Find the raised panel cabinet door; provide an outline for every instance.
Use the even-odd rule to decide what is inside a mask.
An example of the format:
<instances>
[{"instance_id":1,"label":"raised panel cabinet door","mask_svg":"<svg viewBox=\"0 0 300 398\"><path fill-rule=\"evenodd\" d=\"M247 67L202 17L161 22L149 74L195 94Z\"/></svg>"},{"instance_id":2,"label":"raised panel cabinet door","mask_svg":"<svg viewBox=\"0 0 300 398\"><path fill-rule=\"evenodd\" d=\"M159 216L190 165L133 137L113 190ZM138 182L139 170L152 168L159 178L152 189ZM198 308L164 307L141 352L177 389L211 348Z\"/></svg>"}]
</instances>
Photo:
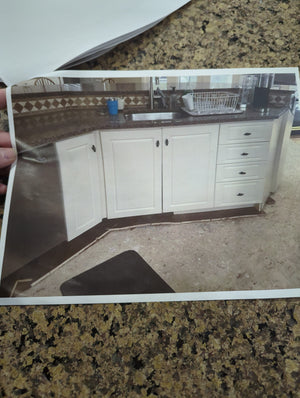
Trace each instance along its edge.
<instances>
[{"instance_id":1,"label":"raised panel cabinet door","mask_svg":"<svg viewBox=\"0 0 300 398\"><path fill-rule=\"evenodd\" d=\"M217 147L219 125L203 125L168 128L163 128L163 212L198 210L213 207L216 165Z\"/></svg>"},{"instance_id":2,"label":"raised panel cabinet door","mask_svg":"<svg viewBox=\"0 0 300 398\"><path fill-rule=\"evenodd\" d=\"M161 213L162 209L161 200L161 129L147 129L141 130L132 129L128 130L113 130L101 132L101 137L103 154L108 218L114 218L132 216Z\"/></svg>"},{"instance_id":3,"label":"raised panel cabinet door","mask_svg":"<svg viewBox=\"0 0 300 398\"><path fill-rule=\"evenodd\" d=\"M99 223L102 219L103 200L100 191L100 184L98 158L101 154L100 146L97 142L97 133L90 133L62 141L56 143L58 158L60 169L64 203L65 217L68 241L72 239Z\"/></svg>"}]
</instances>

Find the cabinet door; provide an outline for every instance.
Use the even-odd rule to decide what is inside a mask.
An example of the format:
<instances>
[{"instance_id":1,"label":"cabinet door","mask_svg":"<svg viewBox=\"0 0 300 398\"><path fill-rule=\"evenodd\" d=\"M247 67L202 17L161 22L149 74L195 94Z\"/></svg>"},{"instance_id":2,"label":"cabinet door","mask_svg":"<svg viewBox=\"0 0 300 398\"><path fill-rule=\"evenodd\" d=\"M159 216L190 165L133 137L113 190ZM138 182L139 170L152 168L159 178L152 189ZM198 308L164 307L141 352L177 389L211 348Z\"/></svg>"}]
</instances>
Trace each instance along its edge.
<instances>
[{"instance_id":1,"label":"cabinet door","mask_svg":"<svg viewBox=\"0 0 300 398\"><path fill-rule=\"evenodd\" d=\"M104 206L103 199L100 192L101 180L99 170L99 157L101 153L99 142L97 146L97 133L91 133L58 142L56 145L60 167L66 223L68 240L72 239L94 226L102 220L102 214Z\"/></svg>"},{"instance_id":2,"label":"cabinet door","mask_svg":"<svg viewBox=\"0 0 300 398\"><path fill-rule=\"evenodd\" d=\"M287 149L292 127L294 116L289 109L282 117L279 121L279 128L277 144L276 149L274 155L274 166L270 172L271 175L270 180L272 180L270 187L270 192L276 192L280 183L281 178L286 157Z\"/></svg>"},{"instance_id":3,"label":"cabinet door","mask_svg":"<svg viewBox=\"0 0 300 398\"><path fill-rule=\"evenodd\" d=\"M108 218L112 218L152 214L159 213L162 211L161 198L161 129L157 129L135 130L113 130L101 132L101 136L104 164Z\"/></svg>"},{"instance_id":4,"label":"cabinet door","mask_svg":"<svg viewBox=\"0 0 300 398\"><path fill-rule=\"evenodd\" d=\"M182 127L164 128L163 131L163 211L180 211L199 210L206 208L213 207L217 148L218 135L219 125L202 125Z\"/></svg>"}]
</instances>

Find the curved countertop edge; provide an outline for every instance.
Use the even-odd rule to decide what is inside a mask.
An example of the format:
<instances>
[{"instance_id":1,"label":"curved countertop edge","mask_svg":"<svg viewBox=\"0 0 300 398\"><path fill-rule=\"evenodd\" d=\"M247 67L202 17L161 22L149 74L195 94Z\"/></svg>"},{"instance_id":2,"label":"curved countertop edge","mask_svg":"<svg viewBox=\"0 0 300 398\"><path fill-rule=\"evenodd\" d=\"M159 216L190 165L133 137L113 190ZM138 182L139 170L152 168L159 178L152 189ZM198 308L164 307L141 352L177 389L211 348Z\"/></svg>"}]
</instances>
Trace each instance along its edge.
<instances>
[{"instance_id":1,"label":"curved countertop edge","mask_svg":"<svg viewBox=\"0 0 300 398\"><path fill-rule=\"evenodd\" d=\"M33 114L15 118L15 135L19 153L28 150L28 146L35 147L53 143L97 130L124 129L156 128L203 124L213 124L243 122L275 120L284 114L289 108L285 107L283 108L270 108L265 112L257 110L249 109L242 113L234 114L221 114L197 116L191 116L187 115L177 119L173 120L131 121L126 119L123 112L119 112L116 116L103 115L97 109L79 110L65 110L37 115ZM125 114L131 114L128 110Z\"/></svg>"}]
</instances>

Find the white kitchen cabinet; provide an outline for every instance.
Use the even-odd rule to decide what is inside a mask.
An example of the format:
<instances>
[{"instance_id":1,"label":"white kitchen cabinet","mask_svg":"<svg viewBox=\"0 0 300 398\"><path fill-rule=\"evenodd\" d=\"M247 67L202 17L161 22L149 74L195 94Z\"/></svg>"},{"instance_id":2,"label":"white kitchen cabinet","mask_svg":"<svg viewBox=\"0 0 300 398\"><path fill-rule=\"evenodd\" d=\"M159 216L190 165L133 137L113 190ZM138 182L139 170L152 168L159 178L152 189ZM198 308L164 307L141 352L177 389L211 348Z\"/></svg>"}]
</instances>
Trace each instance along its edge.
<instances>
[{"instance_id":1,"label":"white kitchen cabinet","mask_svg":"<svg viewBox=\"0 0 300 398\"><path fill-rule=\"evenodd\" d=\"M285 117L274 121L246 122L131 129L111 129L97 133L87 134L57 143L57 150L61 168L61 175L64 197L67 230L69 240L95 225L107 216L107 219L172 212L195 212L205 209L236 208L248 205L262 205L269 195L276 167L279 139L288 134L280 134L281 126L285 125Z\"/></svg>"},{"instance_id":2,"label":"white kitchen cabinet","mask_svg":"<svg viewBox=\"0 0 300 398\"><path fill-rule=\"evenodd\" d=\"M267 162L255 162L256 163L221 164L217 166L216 182L227 182L231 181L255 179L262 179L265 177L267 165Z\"/></svg>"},{"instance_id":3,"label":"white kitchen cabinet","mask_svg":"<svg viewBox=\"0 0 300 398\"><path fill-rule=\"evenodd\" d=\"M222 207L252 205L258 204L261 206L269 194L266 195L265 190L268 178L268 171L270 168L270 141L274 132L274 123L271 121L248 122L229 124L221 124L218 151L216 180L215 199L214 207Z\"/></svg>"},{"instance_id":4,"label":"white kitchen cabinet","mask_svg":"<svg viewBox=\"0 0 300 398\"><path fill-rule=\"evenodd\" d=\"M290 138L291 132L294 116L290 110L289 110L277 120L278 124L278 129L277 140L274 139L274 151L273 149L274 157L274 161L272 164L272 178L270 190L272 192L276 192L280 183L281 177L282 177L283 169L285 162L288 144Z\"/></svg>"},{"instance_id":5,"label":"white kitchen cabinet","mask_svg":"<svg viewBox=\"0 0 300 398\"><path fill-rule=\"evenodd\" d=\"M215 202L215 206L219 207L234 206L259 203L262 201L262 198L264 186L264 180L256 180L239 182L224 182L216 184Z\"/></svg>"},{"instance_id":6,"label":"white kitchen cabinet","mask_svg":"<svg viewBox=\"0 0 300 398\"><path fill-rule=\"evenodd\" d=\"M97 224L106 216L105 211L105 203L104 188L100 142L98 132L86 134L65 140L56 143L57 154L60 167L61 179L63 194L67 237L69 241Z\"/></svg>"},{"instance_id":7,"label":"white kitchen cabinet","mask_svg":"<svg viewBox=\"0 0 300 398\"><path fill-rule=\"evenodd\" d=\"M225 123L220 125L220 137L219 141L220 145L228 144L243 143L243 144L247 143L263 141L269 141L271 137L273 121L263 121L265 122L257 121L253 122L231 123Z\"/></svg>"},{"instance_id":8,"label":"white kitchen cabinet","mask_svg":"<svg viewBox=\"0 0 300 398\"><path fill-rule=\"evenodd\" d=\"M113 218L161 213L162 209L161 198L161 128L149 129L140 129L110 130L101 132L101 137L104 165L108 218Z\"/></svg>"},{"instance_id":9,"label":"white kitchen cabinet","mask_svg":"<svg viewBox=\"0 0 300 398\"><path fill-rule=\"evenodd\" d=\"M102 131L101 136L105 175L107 204L108 218L112 218L152 214L164 212L176 212L206 209L213 206L214 196L215 171L219 125L212 125L135 130L118 130Z\"/></svg>"},{"instance_id":10,"label":"white kitchen cabinet","mask_svg":"<svg viewBox=\"0 0 300 398\"><path fill-rule=\"evenodd\" d=\"M213 207L214 197L215 171L219 125L213 124L208 125L202 125L178 127L163 128L163 211L168 212L200 210Z\"/></svg>"},{"instance_id":11,"label":"white kitchen cabinet","mask_svg":"<svg viewBox=\"0 0 300 398\"><path fill-rule=\"evenodd\" d=\"M246 162L250 161L257 162L263 161L267 159L269 150L269 142L257 142L259 143L243 144L238 144L222 145L219 147L218 158L218 164L227 163L233 163L238 162L236 163Z\"/></svg>"}]
</instances>

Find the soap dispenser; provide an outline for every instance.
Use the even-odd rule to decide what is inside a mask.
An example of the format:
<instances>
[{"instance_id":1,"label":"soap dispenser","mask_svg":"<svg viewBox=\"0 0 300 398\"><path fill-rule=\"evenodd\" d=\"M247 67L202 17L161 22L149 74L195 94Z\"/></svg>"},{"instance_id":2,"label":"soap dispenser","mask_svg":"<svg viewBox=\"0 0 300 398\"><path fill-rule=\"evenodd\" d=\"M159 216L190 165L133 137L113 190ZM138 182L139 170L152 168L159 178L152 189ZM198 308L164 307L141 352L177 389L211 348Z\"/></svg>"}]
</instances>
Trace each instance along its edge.
<instances>
[{"instance_id":1,"label":"soap dispenser","mask_svg":"<svg viewBox=\"0 0 300 398\"><path fill-rule=\"evenodd\" d=\"M177 105L177 95L175 91L176 87L171 87L172 89L172 91L169 98L169 109L171 110L175 110Z\"/></svg>"}]
</instances>

